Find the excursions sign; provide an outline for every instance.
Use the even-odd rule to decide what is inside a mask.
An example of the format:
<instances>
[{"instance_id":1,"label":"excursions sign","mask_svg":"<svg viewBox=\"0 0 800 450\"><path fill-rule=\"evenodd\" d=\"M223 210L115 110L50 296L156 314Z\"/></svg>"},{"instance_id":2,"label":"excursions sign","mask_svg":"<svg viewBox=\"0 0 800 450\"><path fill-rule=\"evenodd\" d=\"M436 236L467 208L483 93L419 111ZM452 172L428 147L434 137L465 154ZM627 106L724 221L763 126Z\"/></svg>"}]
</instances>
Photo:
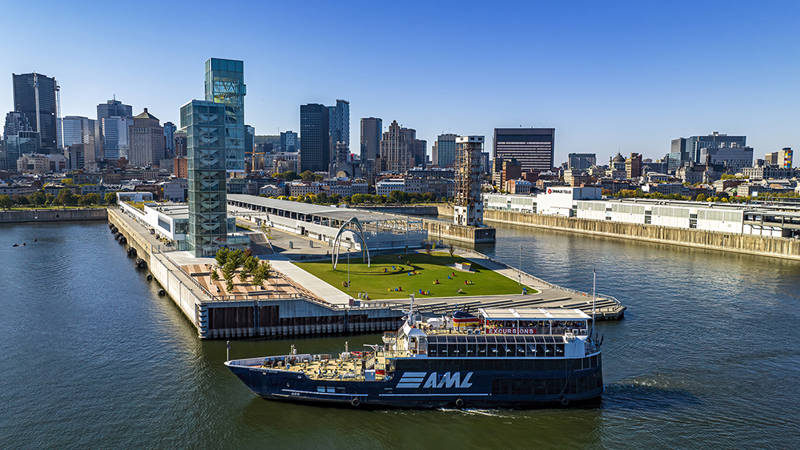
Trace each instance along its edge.
<instances>
[{"instance_id":1,"label":"excursions sign","mask_svg":"<svg viewBox=\"0 0 800 450\"><path fill-rule=\"evenodd\" d=\"M537 334L537 328L531 328L523 327L517 328L514 327L510 328L487 328L486 331L487 334L501 334L524 335L528 335Z\"/></svg>"}]
</instances>

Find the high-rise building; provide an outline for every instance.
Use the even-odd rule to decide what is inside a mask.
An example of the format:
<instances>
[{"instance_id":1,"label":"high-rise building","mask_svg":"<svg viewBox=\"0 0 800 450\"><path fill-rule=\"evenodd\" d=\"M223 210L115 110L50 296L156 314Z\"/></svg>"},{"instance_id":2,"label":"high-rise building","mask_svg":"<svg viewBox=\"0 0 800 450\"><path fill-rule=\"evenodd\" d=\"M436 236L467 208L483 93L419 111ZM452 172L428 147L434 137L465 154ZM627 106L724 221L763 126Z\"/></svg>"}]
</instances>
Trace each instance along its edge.
<instances>
[{"instance_id":1,"label":"high-rise building","mask_svg":"<svg viewBox=\"0 0 800 450\"><path fill-rule=\"evenodd\" d=\"M391 123L386 132L384 131L380 146L381 171L386 171L398 173L403 172L414 166L414 144L410 140L415 136L415 132L411 133L409 129L401 128L396 120Z\"/></svg>"},{"instance_id":2,"label":"high-rise building","mask_svg":"<svg viewBox=\"0 0 800 450\"><path fill-rule=\"evenodd\" d=\"M289 130L280 133L280 142L281 152L297 152L298 150L300 141L297 133Z\"/></svg>"},{"instance_id":3,"label":"high-rise building","mask_svg":"<svg viewBox=\"0 0 800 450\"><path fill-rule=\"evenodd\" d=\"M224 137L226 169L229 172L243 172L245 168L245 138L244 97L246 93L246 86L244 82L243 67L243 61L214 58L209 58L205 64L205 100L225 105L225 133Z\"/></svg>"},{"instance_id":4,"label":"high-rise building","mask_svg":"<svg viewBox=\"0 0 800 450\"><path fill-rule=\"evenodd\" d=\"M453 167L455 162L456 148L456 138L459 136L455 134L440 134L437 138L432 151L432 165L443 168L448 167Z\"/></svg>"},{"instance_id":5,"label":"high-rise building","mask_svg":"<svg viewBox=\"0 0 800 450\"><path fill-rule=\"evenodd\" d=\"M345 142L349 149L350 143L349 116L349 102L345 100L337 99L335 106L329 106L329 126L330 148L333 150L338 142ZM336 156L332 155L332 159Z\"/></svg>"},{"instance_id":6,"label":"high-rise building","mask_svg":"<svg viewBox=\"0 0 800 450\"><path fill-rule=\"evenodd\" d=\"M704 136L693 136L686 138L684 154L686 154L687 159L682 159L683 162L691 161L702 164L704 163L701 153L703 149L707 149L707 154L713 154L717 150L723 148L742 148L746 147L746 136L729 136L715 131L711 134ZM673 140L673 151L675 151L675 141L681 142L679 139Z\"/></svg>"},{"instance_id":7,"label":"high-rise building","mask_svg":"<svg viewBox=\"0 0 800 450\"><path fill-rule=\"evenodd\" d=\"M570 169L585 170L591 167L596 165L596 153L569 153L568 156L567 167Z\"/></svg>"},{"instance_id":8,"label":"high-rise building","mask_svg":"<svg viewBox=\"0 0 800 450\"><path fill-rule=\"evenodd\" d=\"M98 158L95 132L97 127L95 121L86 117L80 116L65 116L61 121L61 131L63 139L62 144L65 150L65 157L69 147L75 145L83 145L74 151L80 155L81 167L79 168L84 168L86 160L90 162L90 166L94 164ZM67 156L71 168L76 163L77 157L71 159Z\"/></svg>"},{"instance_id":9,"label":"high-rise building","mask_svg":"<svg viewBox=\"0 0 800 450\"><path fill-rule=\"evenodd\" d=\"M174 135L177 130L176 125L171 122L166 122L163 126L164 132L165 152L168 157L175 157L175 148Z\"/></svg>"},{"instance_id":10,"label":"high-rise building","mask_svg":"<svg viewBox=\"0 0 800 450\"><path fill-rule=\"evenodd\" d=\"M494 128L494 157L505 159L516 159L520 164L524 172L533 171L547 171L553 167L554 153L554 142L555 128Z\"/></svg>"},{"instance_id":11,"label":"high-rise building","mask_svg":"<svg viewBox=\"0 0 800 450\"><path fill-rule=\"evenodd\" d=\"M98 104L97 109L96 136L96 145L102 149L97 151L97 160L103 159L109 161L114 161L122 157L127 158L129 149L128 130L133 123L132 116L132 107L114 99L109 100L104 104Z\"/></svg>"},{"instance_id":12,"label":"high-rise building","mask_svg":"<svg viewBox=\"0 0 800 450\"><path fill-rule=\"evenodd\" d=\"M255 142L254 144L255 134L255 128L250 125L245 125L245 157L252 163L254 160Z\"/></svg>"},{"instance_id":13,"label":"high-rise building","mask_svg":"<svg viewBox=\"0 0 800 450\"><path fill-rule=\"evenodd\" d=\"M72 170L79 170L85 168L85 145L80 143L76 143L65 146L64 151L64 155L67 160L67 169Z\"/></svg>"},{"instance_id":14,"label":"high-rise building","mask_svg":"<svg viewBox=\"0 0 800 450\"><path fill-rule=\"evenodd\" d=\"M329 108L320 104L307 104L300 107L300 171L310 170L313 171L327 171L331 159L330 150Z\"/></svg>"},{"instance_id":15,"label":"high-rise building","mask_svg":"<svg viewBox=\"0 0 800 450\"><path fill-rule=\"evenodd\" d=\"M746 167L752 167L753 161L753 148L747 146L741 147L736 145L730 147L708 148L702 148L700 151L700 161L704 164L708 163L717 166L724 166L727 173L736 173L740 170Z\"/></svg>"},{"instance_id":16,"label":"high-rise building","mask_svg":"<svg viewBox=\"0 0 800 450\"><path fill-rule=\"evenodd\" d=\"M483 150L484 136L461 136L456 139L457 148L456 152L455 175L454 221L456 225L471 226L481 226L483 218L483 207L481 199L481 189L480 156Z\"/></svg>"},{"instance_id":17,"label":"high-rise building","mask_svg":"<svg viewBox=\"0 0 800 450\"><path fill-rule=\"evenodd\" d=\"M183 157L187 156L187 137L185 132L178 130L174 134L174 139L173 137L174 145L175 157Z\"/></svg>"},{"instance_id":18,"label":"high-rise building","mask_svg":"<svg viewBox=\"0 0 800 450\"><path fill-rule=\"evenodd\" d=\"M39 132L41 141L39 150L44 153L56 153L59 141L58 136L58 113L57 92L59 88L55 79L38 73L28 73L26 74L12 74L13 84L14 110L26 116L32 130Z\"/></svg>"},{"instance_id":19,"label":"high-rise building","mask_svg":"<svg viewBox=\"0 0 800 450\"><path fill-rule=\"evenodd\" d=\"M370 160L374 161L379 156L382 131L382 121L380 118L370 117L368 118L362 118L360 122L360 156L362 161Z\"/></svg>"},{"instance_id":20,"label":"high-rise building","mask_svg":"<svg viewBox=\"0 0 800 450\"><path fill-rule=\"evenodd\" d=\"M190 251L197 257L214 256L219 248L226 245L227 231L226 171L226 144L224 139L226 130L226 106L219 102L194 100L181 107L180 114L181 129L186 133L188 145L188 167L189 221L188 243Z\"/></svg>"},{"instance_id":21,"label":"high-rise building","mask_svg":"<svg viewBox=\"0 0 800 450\"><path fill-rule=\"evenodd\" d=\"M631 153L629 158L626 158L625 163L625 167L626 175L628 179L637 178L642 176L642 155L638 153Z\"/></svg>"},{"instance_id":22,"label":"high-rise building","mask_svg":"<svg viewBox=\"0 0 800 450\"><path fill-rule=\"evenodd\" d=\"M793 151L790 147L786 147L777 152L767 153L765 156L765 163L769 166L773 166L782 168L787 169L792 169L793 160Z\"/></svg>"},{"instance_id":23,"label":"high-rise building","mask_svg":"<svg viewBox=\"0 0 800 450\"><path fill-rule=\"evenodd\" d=\"M130 165L137 167L147 167L158 165L161 160L165 158L164 132L157 117L149 113L146 107L143 112L133 118L132 124L129 130L130 144L128 155L128 161Z\"/></svg>"}]
</instances>

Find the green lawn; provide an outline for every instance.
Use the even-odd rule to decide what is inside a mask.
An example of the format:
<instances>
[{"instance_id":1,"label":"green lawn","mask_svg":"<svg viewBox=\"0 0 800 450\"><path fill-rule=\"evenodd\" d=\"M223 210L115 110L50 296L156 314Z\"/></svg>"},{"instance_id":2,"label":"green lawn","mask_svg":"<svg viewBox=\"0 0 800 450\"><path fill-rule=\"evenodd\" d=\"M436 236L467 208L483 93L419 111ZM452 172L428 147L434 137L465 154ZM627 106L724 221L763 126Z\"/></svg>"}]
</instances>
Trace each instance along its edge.
<instances>
[{"instance_id":1,"label":"green lawn","mask_svg":"<svg viewBox=\"0 0 800 450\"><path fill-rule=\"evenodd\" d=\"M356 298L360 292L367 292L370 299L407 298L413 292L418 298L433 297L471 296L522 293L518 282L474 264L472 272L459 271L451 267L454 263L466 260L457 256L452 259L448 253L434 253L430 255L422 253L414 253L405 256L391 255L384 255L373 258L371 267L361 262L361 258L352 256L349 269L351 286L348 288L344 286L348 272L346 255L340 256L338 267L333 271L330 261L295 263L300 267ZM535 293L533 289L527 287L528 293ZM427 293L419 294L420 288ZM395 292L394 288L403 288ZM440 284L433 284L436 279ZM465 281L473 283L467 285Z\"/></svg>"}]
</instances>

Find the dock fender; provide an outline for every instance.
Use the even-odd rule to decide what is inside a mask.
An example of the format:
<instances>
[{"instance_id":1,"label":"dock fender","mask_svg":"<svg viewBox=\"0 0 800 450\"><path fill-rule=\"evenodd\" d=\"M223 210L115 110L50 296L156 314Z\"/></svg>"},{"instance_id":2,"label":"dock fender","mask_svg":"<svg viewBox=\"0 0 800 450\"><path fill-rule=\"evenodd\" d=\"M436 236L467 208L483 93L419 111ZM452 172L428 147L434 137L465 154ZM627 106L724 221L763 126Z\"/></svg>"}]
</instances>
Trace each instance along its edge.
<instances>
[{"instance_id":1,"label":"dock fender","mask_svg":"<svg viewBox=\"0 0 800 450\"><path fill-rule=\"evenodd\" d=\"M458 398L455 403L456 407L461 408L464 406L464 401L460 398Z\"/></svg>"},{"instance_id":2,"label":"dock fender","mask_svg":"<svg viewBox=\"0 0 800 450\"><path fill-rule=\"evenodd\" d=\"M560 399L560 404L563 406L568 406L570 402L570 400L564 396L563 395Z\"/></svg>"},{"instance_id":3,"label":"dock fender","mask_svg":"<svg viewBox=\"0 0 800 450\"><path fill-rule=\"evenodd\" d=\"M353 407L357 407L360 406L360 401L358 397L354 397L351 401L350 403Z\"/></svg>"}]
</instances>

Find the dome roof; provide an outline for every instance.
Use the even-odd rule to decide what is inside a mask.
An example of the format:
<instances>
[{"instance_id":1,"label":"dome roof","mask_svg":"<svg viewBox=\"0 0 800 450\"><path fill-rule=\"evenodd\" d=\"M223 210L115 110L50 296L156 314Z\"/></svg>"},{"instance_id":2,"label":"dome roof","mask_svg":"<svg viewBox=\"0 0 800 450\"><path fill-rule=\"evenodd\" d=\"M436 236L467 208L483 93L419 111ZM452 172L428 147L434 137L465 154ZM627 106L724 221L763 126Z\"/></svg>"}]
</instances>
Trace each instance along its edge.
<instances>
[{"instance_id":1,"label":"dome roof","mask_svg":"<svg viewBox=\"0 0 800 450\"><path fill-rule=\"evenodd\" d=\"M619 153L617 153L617 155L613 157L613 162L625 162L625 158Z\"/></svg>"}]
</instances>

